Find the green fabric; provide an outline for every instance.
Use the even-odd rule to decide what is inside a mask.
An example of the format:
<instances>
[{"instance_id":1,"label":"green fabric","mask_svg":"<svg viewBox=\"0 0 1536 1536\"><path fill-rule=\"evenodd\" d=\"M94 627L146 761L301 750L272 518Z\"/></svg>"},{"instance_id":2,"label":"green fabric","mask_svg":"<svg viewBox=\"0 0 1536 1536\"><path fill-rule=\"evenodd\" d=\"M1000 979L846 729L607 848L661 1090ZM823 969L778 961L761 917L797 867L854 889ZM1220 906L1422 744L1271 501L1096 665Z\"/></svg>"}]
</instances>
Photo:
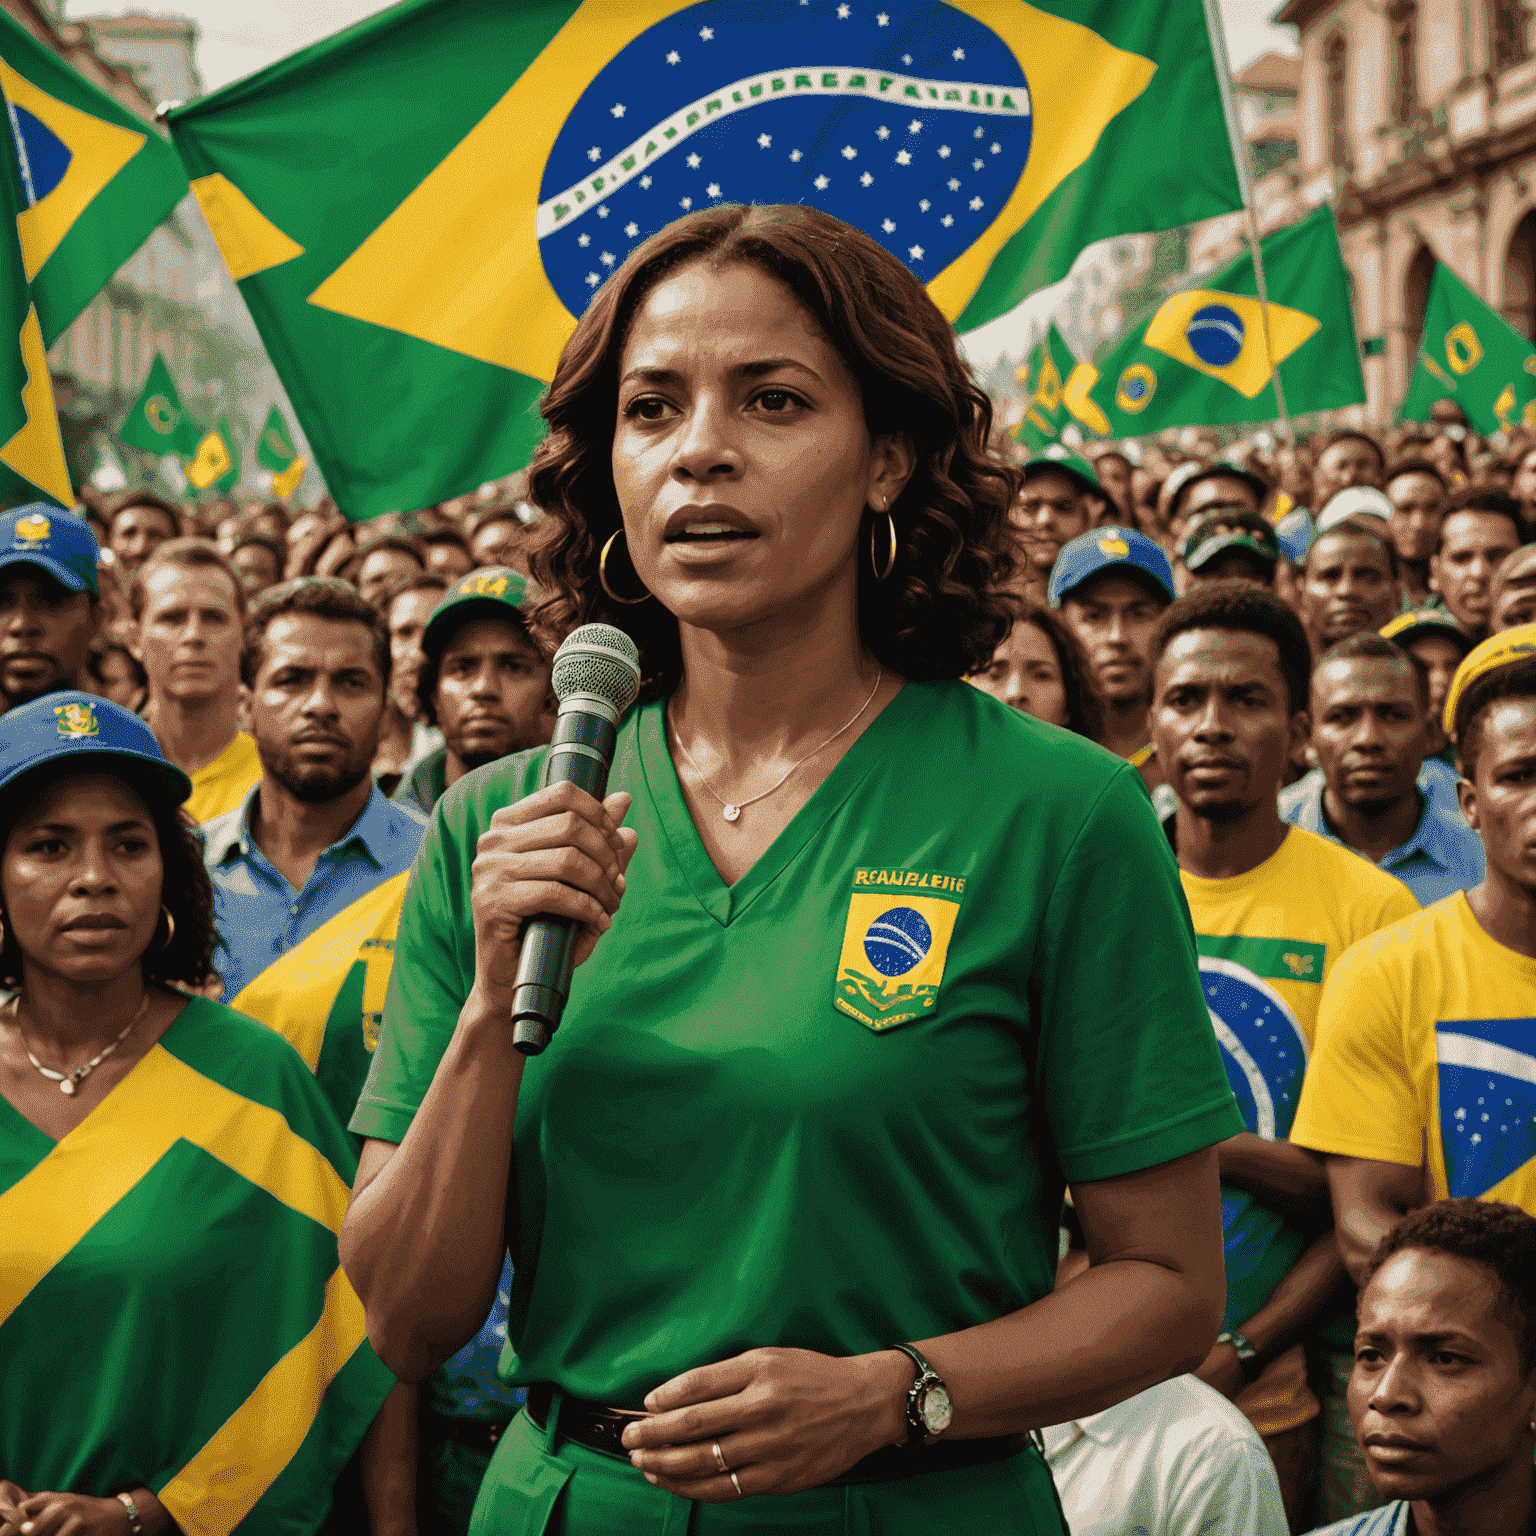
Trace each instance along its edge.
<instances>
[{"instance_id":1,"label":"green fabric","mask_svg":"<svg viewBox=\"0 0 1536 1536\"><path fill-rule=\"evenodd\" d=\"M1536 423L1536 347L1488 305L1443 262L1438 262L1429 287L1419 354L1399 416L1405 420L1428 421L1434 401L1452 398L1475 430L1484 434Z\"/></svg>"},{"instance_id":2,"label":"green fabric","mask_svg":"<svg viewBox=\"0 0 1536 1536\"><path fill-rule=\"evenodd\" d=\"M188 181L175 153L153 128L80 75L11 16L0 11L0 58L46 100L17 91L18 101L10 102L13 136L21 127L21 143L42 151L33 181L37 207L52 197L71 195L69 186L48 174L47 161L64 152L70 156L70 174L94 177L99 156L114 157L114 142L123 143L112 129L127 129L142 142L85 205L31 277L31 291L47 345L60 336L188 191ZM28 178L19 179L24 210L34 201L27 193ZM51 139L62 145L50 155L41 142ZM78 120L67 111L72 108L86 117ZM31 123L19 116L30 108Z\"/></svg>"},{"instance_id":3,"label":"green fabric","mask_svg":"<svg viewBox=\"0 0 1536 1536\"><path fill-rule=\"evenodd\" d=\"M271 408L257 443L255 459L258 466L277 472L287 469L298 455L281 412L275 403Z\"/></svg>"},{"instance_id":4,"label":"green fabric","mask_svg":"<svg viewBox=\"0 0 1536 1536\"><path fill-rule=\"evenodd\" d=\"M396 788L390 799L418 810L425 816L430 817L438 801L446 790L446 747L439 747L416 764Z\"/></svg>"},{"instance_id":5,"label":"green fabric","mask_svg":"<svg viewBox=\"0 0 1536 1536\"><path fill-rule=\"evenodd\" d=\"M0 1401L47 1404L48 1412L0 1414L0 1467L24 1489L64 1489L103 1497L141 1484L161 1493L214 1438L284 1356L305 1344L321 1322L326 1285L339 1265L334 1231L288 1202L313 1197L314 1181L326 1166L345 1185L356 1175L352 1146L297 1054L269 1031L224 1006L195 998L96 1111L103 1114L163 1052L244 1100L279 1112L291 1132L319 1154L312 1164L264 1174L278 1191L255 1184L190 1138L202 1134L194 1106L185 1132L27 1292L0 1326ZM360 1337L350 1347L303 1439L239 1525L250 1536L308 1536L325 1517L331 1483L361 1440L394 1380ZM55 1154L79 1161L70 1176L90 1182L94 1169L68 1136L57 1145L0 1098L0 1211L9 1192L25 1196L28 1178L45 1176ZM168 1096L156 1132L174 1126L185 1106ZM61 1349L68 1338L90 1347Z\"/></svg>"},{"instance_id":6,"label":"green fabric","mask_svg":"<svg viewBox=\"0 0 1536 1536\"><path fill-rule=\"evenodd\" d=\"M1049 326L1046 336L1032 349L1019 373L1019 381L1026 393L1024 418L1015 432L1015 439L1035 453L1056 440L1062 428L1072 418L1063 401L1063 389L1077 364L1075 356L1053 321Z\"/></svg>"},{"instance_id":7,"label":"green fabric","mask_svg":"<svg viewBox=\"0 0 1536 1536\"><path fill-rule=\"evenodd\" d=\"M1106 1179L1170 1160L1235 1134L1242 1126L1209 1024L1177 870L1136 772L1093 744L1014 712L961 682L907 683L748 873L727 888L701 847L666 748L660 700L633 712L622 727L609 789L629 789L639 841L616 922L575 977L561 1030L524 1074L517 1114L513 1285L503 1379L553 1382L587 1399L631 1407L672 1374L762 1345L795 1345L841 1356L955 1331L1012 1312L1052 1289L1061 1180ZM351 1126L363 1135L401 1141L440 1061L473 978L473 929L465 919L476 840L494 812L537 786L541 752L518 755L465 776L439 801L407 891L380 1043ZM871 972L913 933L933 936L916 968L892 974L878 1009L867 1007Z\"/></svg>"},{"instance_id":8,"label":"green fabric","mask_svg":"<svg viewBox=\"0 0 1536 1536\"><path fill-rule=\"evenodd\" d=\"M860 1486L816 1488L795 1495L749 1498L721 1503L695 1503L650 1485L627 1461L561 1439L557 1422L542 1432L521 1412L495 1450L476 1506L469 1536L725 1536L913 1536L978 1536L1068 1536L1047 1463L1033 1447L1000 1462Z\"/></svg>"},{"instance_id":9,"label":"green fabric","mask_svg":"<svg viewBox=\"0 0 1536 1536\"><path fill-rule=\"evenodd\" d=\"M169 369L161 354L156 351L143 391L126 416L117 437L128 446L157 456L175 452L187 455L195 453L201 432L194 422L187 416Z\"/></svg>"},{"instance_id":10,"label":"green fabric","mask_svg":"<svg viewBox=\"0 0 1536 1536\"><path fill-rule=\"evenodd\" d=\"M1322 982L1327 945L1282 939L1255 938L1242 935L1202 935L1197 935L1197 951L1203 956L1235 961L1259 977L1294 982Z\"/></svg>"},{"instance_id":11,"label":"green fabric","mask_svg":"<svg viewBox=\"0 0 1536 1536\"><path fill-rule=\"evenodd\" d=\"M1275 419L1279 414L1257 296L1257 278L1248 251L1191 289L1176 293L1128 329L1126 337L1096 366L1098 377L1087 393L1102 415L1093 425L1103 436L1136 435L1185 424L1242 423ZM1330 207L1323 206L1301 221L1264 239L1262 247L1270 312L1269 334L1290 414L1297 415L1363 403L1365 393L1352 316L1348 280ZM1226 337L1242 337L1238 356L1225 360L1221 312L1225 312ZM1182 143L1182 134L1170 136L1169 144Z\"/></svg>"},{"instance_id":12,"label":"green fabric","mask_svg":"<svg viewBox=\"0 0 1536 1536\"><path fill-rule=\"evenodd\" d=\"M918 273L962 332L1003 314L1066 273L1085 245L1118 234L1170 228L1242 207L1201 0L1130 6L1119 0L1056 0L992 7L982 20L939 6L807 36L802 58L725 57L733 26L762 23L761 7L739 4L708 12L713 26L679 32L676 71L659 62L677 50L657 43L654 65L635 73L644 34L674 21L677 8L652 1L619 9L591 0L409 0L169 115L173 141L195 179L220 174L241 194L241 217L262 231L260 266L239 261L240 286L332 494L352 520L434 503L527 463L544 430L536 408L570 325L641 233L717 201L809 201L858 220ZM964 27L1007 51L1014 80L992 94L1030 109L1029 145L1016 164L977 126L974 152L954 153L949 191L933 163L922 161L933 197L957 199L948 216L928 197L894 191L910 160L851 127L833 170L864 153L862 187L895 192L885 220L823 176L785 192L786 154L749 160L700 131L698 150L720 167L654 212L592 223L586 288L571 255L541 244L591 196L614 196L609 156L655 132L646 154L668 152L661 124L694 99L705 118L758 67L784 71L785 98L762 95L759 143L803 131L781 114L794 92L903 69L901 33ZM583 148L527 147L530 114L562 126L590 109L598 127L579 126ZM390 253L436 252L415 289L383 298L374 276L400 270ZM984 205L983 191L998 209L959 255L936 256L945 228ZM907 133L907 99L927 111L939 94L908 84L885 132ZM496 105L530 75L528 102L498 117ZM479 191L522 155L528 179ZM806 149L845 130L835 115L806 136ZM557 266L573 280L557 294L543 278ZM622 98L608 107L609 65L618 68ZM814 24L781 13L781 31ZM449 164L450 192L429 178ZM502 202L495 224L480 222L495 198ZM532 218L543 197L548 226Z\"/></svg>"},{"instance_id":13,"label":"green fabric","mask_svg":"<svg viewBox=\"0 0 1536 1536\"><path fill-rule=\"evenodd\" d=\"M419 1536L467 1536L476 1499L492 1457L489 1453L455 1440L446 1431L452 1421L445 1421L440 1415L423 1411L420 1421L417 1485L417 1520Z\"/></svg>"}]
</instances>

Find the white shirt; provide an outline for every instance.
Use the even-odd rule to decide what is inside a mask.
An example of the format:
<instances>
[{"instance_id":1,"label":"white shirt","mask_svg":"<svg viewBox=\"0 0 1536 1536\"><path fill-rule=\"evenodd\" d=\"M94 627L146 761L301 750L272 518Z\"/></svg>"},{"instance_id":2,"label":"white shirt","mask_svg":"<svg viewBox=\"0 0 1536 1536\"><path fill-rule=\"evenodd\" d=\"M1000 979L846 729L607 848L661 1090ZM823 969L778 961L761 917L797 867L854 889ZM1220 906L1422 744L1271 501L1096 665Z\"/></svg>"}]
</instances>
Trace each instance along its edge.
<instances>
[{"instance_id":1,"label":"white shirt","mask_svg":"<svg viewBox=\"0 0 1536 1536\"><path fill-rule=\"evenodd\" d=\"M1260 1436L1243 1414L1221 1394L1188 1374L1151 1388L1105 1411L1042 1430L1046 1454L1073 1536L1288 1536L1288 1527L1275 1471Z\"/></svg>"}]
</instances>

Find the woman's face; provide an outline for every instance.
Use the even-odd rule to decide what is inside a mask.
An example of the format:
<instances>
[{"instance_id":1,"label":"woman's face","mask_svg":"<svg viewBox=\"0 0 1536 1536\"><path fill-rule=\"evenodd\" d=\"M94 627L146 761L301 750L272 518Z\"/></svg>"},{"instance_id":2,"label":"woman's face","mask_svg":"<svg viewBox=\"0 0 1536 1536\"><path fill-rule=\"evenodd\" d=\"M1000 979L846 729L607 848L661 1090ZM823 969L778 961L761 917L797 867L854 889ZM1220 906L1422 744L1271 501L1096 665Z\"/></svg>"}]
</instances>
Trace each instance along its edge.
<instances>
[{"instance_id":1,"label":"woman's face","mask_svg":"<svg viewBox=\"0 0 1536 1536\"><path fill-rule=\"evenodd\" d=\"M715 271L694 263L653 287L634 318L622 354L612 466L630 557L642 582L683 625L719 633L811 611L824 599L856 604L857 559L870 557L859 535L866 506L891 505L912 471L912 453L903 440L869 438L857 384L841 359L786 287L754 266L737 264Z\"/></svg>"},{"instance_id":2,"label":"woman's face","mask_svg":"<svg viewBox=\"0 0 1536 1536\"><path fill-rule=\"evenodd\" d=\"M1021 621L1015 624L1009 636L997 649L987 667L969 679L974 685L1014 709L1054 725L1065 727L1069 721L1064 680L1054 647L1048 638L1035 624Z\"/></svg>"},{"instance_id":3,"label":"woman's face","mask_svg":"<svg viewBox=\"0 0 1536 1536\"><path fill-rule=\"evenodd\" d=\"M137 962L150 943L160 916L163 869L156 830L145 803L119 779L106 773L80 773L44 789L14 828L0 857L0 887L8 925L28 964L75 982L101 982L114 979Z\"/></svg>"}]
</instances>

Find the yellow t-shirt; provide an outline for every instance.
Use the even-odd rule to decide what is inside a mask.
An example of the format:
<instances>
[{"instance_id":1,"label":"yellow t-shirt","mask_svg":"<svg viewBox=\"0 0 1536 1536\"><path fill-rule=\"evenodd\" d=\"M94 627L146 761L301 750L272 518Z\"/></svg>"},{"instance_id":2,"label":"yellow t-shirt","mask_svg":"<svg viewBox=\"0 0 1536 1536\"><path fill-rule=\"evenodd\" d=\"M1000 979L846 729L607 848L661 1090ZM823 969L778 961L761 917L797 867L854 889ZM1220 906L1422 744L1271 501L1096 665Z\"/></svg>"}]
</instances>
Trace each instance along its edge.
<instances>
[{"instance_id":1,"label":"yellow t-shirt","mask_svg":"<svg viewBox=\"0 0 1536 1536\"><path fill-rule=\"evenodd\" d=\"M1408 887L1348 849L1302 829L1292 828L1275 854L1251 872L1229 879L1202 879L1180 871L1196 934L1202 984L1230 1083L1247 1129L1269 1141L1290 1136L1314 1037L1324 978L1347 949L1364 937L1419 909ZM1222 1201L1228 1296L1224 1327L1238 1327L1263 1306L1305 1248L1305 1235L1250 1194L1223 1186Z\"/></svg>"},{"instance_id":2,"label":"yellow t-shirt","mask_svg":"<svg viewBox=\"0 0 1536 1536\"><path fill-rule=\"evenodd\" d=\"M262 777L262 768L254 740L245 733L237 731L230 743L214 760L191 774L192 792L184 807L199 824L240 806L247 793Z\"/></svg>"},{"instance_id":3,"label":"yellow t-shirt","mask_svg":"<svg viewBox=\"0 0 1536 1536\"><path fill-rule=\"evenodd\" d=\"M1356 946L1336 967L1325 989L1315 1052L1292 1139L1321 1152L1419 1166L1425 1134L1436 1198L1471 1196L1506 1201L1536 1215L1536 961L1503 946L1481 929L1464 893L1457 893Z\"/></svg>"}]
</instances>

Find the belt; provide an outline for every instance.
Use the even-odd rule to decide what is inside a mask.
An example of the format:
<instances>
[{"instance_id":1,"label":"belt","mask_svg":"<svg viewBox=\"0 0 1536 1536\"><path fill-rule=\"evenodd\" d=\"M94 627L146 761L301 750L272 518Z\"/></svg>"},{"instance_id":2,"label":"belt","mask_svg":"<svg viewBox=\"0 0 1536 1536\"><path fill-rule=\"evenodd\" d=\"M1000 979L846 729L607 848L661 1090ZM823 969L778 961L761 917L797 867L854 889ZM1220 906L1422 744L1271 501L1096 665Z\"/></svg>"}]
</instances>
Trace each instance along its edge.
<instances>
[{"instance_id":1,"label":"belt","mask_svg":"<svg viewBox=\"0 0 1536 1536\"><path fill-rule=\"evenodd\" d=\"M427 1435L434 1436L440 1440L445 1439L488 1456L493 1452L498 1441L507 1428L507 1423L453 1418L439 1413L429 1412L423 1415L423 1428Z\"/></svg>"},{"instance_id":2,"label":"belt","mask_svg":"<svg viewBox=\"0 0 1536 1536\"><path fill-rule=\"evenodd\" d=\"M1030 1443L1024 1434L981 1439L941 1441L933 1445L889 1445L870 1454L836 1478L830 1479L826 1486L860 1485L891 1481L925 1473L971 1467L1008 1459L1026 1449ZM638 1411L610 1408L564 1394L559 1411L558 1428L560 1436L598 1452L628 1461L628 1454L621 1444L622 1431L630 1422L650 1416ZM555 1389L551 1383L541 1383L529 1388L525 1410L537 1429L544 1430Z\"/></svg>"}]
</instances>

